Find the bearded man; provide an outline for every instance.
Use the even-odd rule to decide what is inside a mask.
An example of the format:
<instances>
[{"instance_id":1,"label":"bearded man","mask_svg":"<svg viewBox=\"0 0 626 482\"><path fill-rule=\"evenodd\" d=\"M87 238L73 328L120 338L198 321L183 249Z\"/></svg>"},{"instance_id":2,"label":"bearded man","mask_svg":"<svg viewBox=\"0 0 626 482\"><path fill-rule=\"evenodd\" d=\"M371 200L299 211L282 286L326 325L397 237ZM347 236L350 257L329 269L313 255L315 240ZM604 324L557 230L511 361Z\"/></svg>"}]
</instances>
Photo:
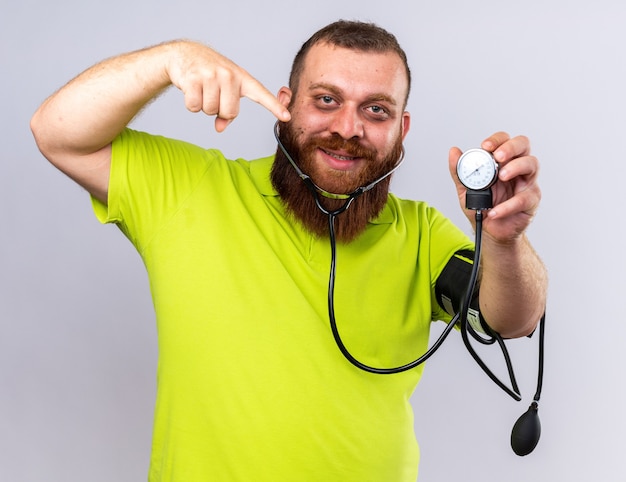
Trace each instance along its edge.
<instances>
[{"instance_id":1,"label":"bearded man","mask_svg":"<svg viewBox=\"0 0 626 482\"><path fill-rule=\"evenodd\" d=\"M406 109L411 79L406 56L391 33L370 23L338 21L318 31L304 44L295 59L289 83L274 96L246 71L203 44L176 40L109 59L85 71L45 101L33 117L31 127L43 156L90 192L96 214L102 222L116 223L140 253L149 275L159 335L158 385L149 481L416 481L419 457L409 399L422 374L422 366L389 377L366 372L349 363L337 348L329 327L326 294L330 263L328 210L340 210L347 194L368 186L335 220L339 271L334 288L339 329L348 349L367 365L387 367L405 364L426 350L431 322L452 320L437 291L448 265L460 262L457 253L472 251L472 242L444 216L422 202L403 200L389 193L389 174L403 158L403 141L410 128L410 116ZM546 289L546 272L524 234L539 204L538 164L525 137L496 133L481 143L501 164L499 179L493 188L495 207L486 215L479 307L490 328L509 338L532 333L544 309ZM183 91L187 109L213 116L219 133L238 115L241 96L257 101L277 117L280 143L276 155L250 161L225 159L221 152L128 129L133 116L171 84ZM452 172L461 153L454 147L448 157ZM447 279L447 284L463 289L463 281ZM465 191L453 175L460 200Z\"/></svg>"}]
</instances>

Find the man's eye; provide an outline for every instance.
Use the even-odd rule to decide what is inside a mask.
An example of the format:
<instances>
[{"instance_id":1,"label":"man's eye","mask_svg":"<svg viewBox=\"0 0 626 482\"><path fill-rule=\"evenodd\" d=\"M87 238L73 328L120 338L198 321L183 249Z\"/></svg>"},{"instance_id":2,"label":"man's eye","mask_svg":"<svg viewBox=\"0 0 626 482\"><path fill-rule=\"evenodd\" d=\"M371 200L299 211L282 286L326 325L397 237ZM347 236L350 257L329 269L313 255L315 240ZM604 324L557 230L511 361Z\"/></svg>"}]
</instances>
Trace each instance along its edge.
<instances>
[{"instance_id":1,"label":"man's eye","mask_svg":"<svg viewBox=\"0 0 626 482\"><path fill-rule=\"evenodd\" d=\"M322 96L321 99L323 103L328 104L332 103L333 102L333 98L330 96Z\"/></svg>"},{"instance_id":2,"label":"man's eye","mask_svg":"<svg viewBox=\"0 0 626 482\"><path fill-rule=\"evenodd\" d=\"M378 119L385 119L389 117L389 112L383 107L379 105L373 105L368 108L370 113Z\"/></svg>"}]
</instances>

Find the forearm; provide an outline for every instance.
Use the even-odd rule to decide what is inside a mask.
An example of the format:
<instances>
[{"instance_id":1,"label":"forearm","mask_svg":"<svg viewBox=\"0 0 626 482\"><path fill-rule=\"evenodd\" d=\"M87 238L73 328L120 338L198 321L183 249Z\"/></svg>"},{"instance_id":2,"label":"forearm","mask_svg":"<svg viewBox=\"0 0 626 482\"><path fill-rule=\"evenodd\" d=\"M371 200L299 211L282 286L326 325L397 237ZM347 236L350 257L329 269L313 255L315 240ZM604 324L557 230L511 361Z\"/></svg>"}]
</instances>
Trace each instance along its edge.
<instances>
[{"instance_id":1,"label":"forearm","mask_svg":"<svg viewBox=\"0 0 626 482\"><path fill-rule=\"evenodd\" d=\"M33 116L31 126L39 147L48 158L63 154L86 155L97 151L108 145L146 104L171 84L165 66L173 44L162 44L155 47L105 60L82 73L46 100Z\"/></svg>"},{"instance_id":2,"label":"forearm","mask_svg":"<svg viewBox=\"0 0 626 482\"><path fill-rule=\"evenodd\" d=\"M202 112L215 117L215 129L222 132L239 113L240 98L246 97L264 106L280 120L287 121L291 118L286 106L246 71L209 47L196 42L181 40L166 43L106 60L85 71L45 101L32 118L31 127L39 148L48 160L103 202L107 203L111 158L111 143L141 109L171 84L183 92L186 108L192 112Z\"/></svg>"},{"instance_id":3,"label":"forearm","mask_svg":"<svg viewBox=\"0 0 626 482\"><path fill-rule=\"evenodd\" d=\"M545 267L530 244L527 237L523 235L511 243L503 244L497 242L487 236L483 237L481 263L480 302L481 312L491 328L505 337L511 338L528 335L534 330L545 309L547 288L547 275Z\"/></svg>"}]
</instances>

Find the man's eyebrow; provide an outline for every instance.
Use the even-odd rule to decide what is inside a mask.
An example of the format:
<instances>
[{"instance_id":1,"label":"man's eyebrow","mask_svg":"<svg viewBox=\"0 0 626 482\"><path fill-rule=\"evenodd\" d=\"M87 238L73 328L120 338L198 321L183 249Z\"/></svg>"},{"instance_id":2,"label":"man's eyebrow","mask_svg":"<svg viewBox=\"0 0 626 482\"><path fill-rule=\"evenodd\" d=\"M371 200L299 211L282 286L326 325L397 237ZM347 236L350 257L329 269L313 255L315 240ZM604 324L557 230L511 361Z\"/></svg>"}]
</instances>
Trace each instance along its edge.
<instances>
[{"instance_id":1,"label":"man's eyebrow","mask_svg":"<svg viewBox=\"0 0 626 482\"><path fill-rule=\"evenodd\" d=\"M308 89L309 90L325 90L337 95L341 95L342 94L342 90L332 84L325 83L321 82L323 83L315 83L310 85Z\"/></svg>"},{"instance_id":2,"label":"man's eyebrow","mask_svg":"<svg viewBox=\"0 0 626 482\"><path fill-rule=\"evenodd\" d=\"M310 85L308 89L310 91L319 89L328 91L338 96L343 96L343 91L335 85L321 82L319 83L315 83ZM397 105L396 100L392 97L386 94L382 93L375 93L367 96L367 101L386 102L393 106Z\"/></svg>"},{"instance_id":3,"label":"man's eyebrow","mask_svg":"<svg viewBox=\"0 0 626 482\"><path fill-rule=\"evenodd\" d=\"M370 101L385 102L395 106L397 104L396 100L392 97L386 94L381 93L379 94L373 94L370 96L368 96L368 100Z\"/></svg>"}]
</instances>

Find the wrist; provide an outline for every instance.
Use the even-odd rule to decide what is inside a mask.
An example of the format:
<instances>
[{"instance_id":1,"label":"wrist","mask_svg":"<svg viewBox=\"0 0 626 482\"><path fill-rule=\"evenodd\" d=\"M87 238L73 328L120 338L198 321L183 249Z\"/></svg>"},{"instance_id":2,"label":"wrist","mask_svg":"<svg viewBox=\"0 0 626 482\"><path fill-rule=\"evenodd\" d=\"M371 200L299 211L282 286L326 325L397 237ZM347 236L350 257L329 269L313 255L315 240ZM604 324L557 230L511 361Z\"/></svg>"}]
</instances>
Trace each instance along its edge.
<instances>
[{"instance_id":1,"label":"wrist","mask_svg":"<svg viewBox=\"0 0 626 482\"><path fill-rule=\"evenodd\" d=\"M512 239L508 239L504 241L495 238L484 232L481 245L482 259L481 265L483 269L499 269L504 266L508 266L507 272L512 276L516 276L516 274L529 254L530 244L525 234L519 236Z\"/></svg>"}]
</instances>

